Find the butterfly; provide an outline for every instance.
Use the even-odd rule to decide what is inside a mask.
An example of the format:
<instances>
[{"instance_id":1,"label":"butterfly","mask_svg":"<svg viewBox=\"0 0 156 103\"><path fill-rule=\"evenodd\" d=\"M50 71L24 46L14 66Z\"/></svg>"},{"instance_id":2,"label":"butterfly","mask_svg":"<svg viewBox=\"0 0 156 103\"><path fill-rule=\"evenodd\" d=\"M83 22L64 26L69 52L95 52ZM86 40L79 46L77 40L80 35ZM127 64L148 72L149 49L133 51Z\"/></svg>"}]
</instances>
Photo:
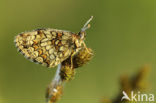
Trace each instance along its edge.
<instances>
[{"instance_id":1,"label":"butterfly","mask_svg":"<svg viewBox=\"0 0 156 103\"><path fill-rule=\"evenodd\" d=\"M72 64L72 59L74 55L78 53L82 48L87 48L84 41L86 36L86 30L90 28L90 22L93 18L93 16L92 15L88 21L87 21L79 33L74 33L70 31L47 28L49 29L39 29L28 32L25 32L21 33L15 37L15 44L18 49L19 52L23 54L26 58L34 62L41 64L50 68L54 67L61 63L68 58L71 58L71 62Z\"/></svg>"}]
</instances>

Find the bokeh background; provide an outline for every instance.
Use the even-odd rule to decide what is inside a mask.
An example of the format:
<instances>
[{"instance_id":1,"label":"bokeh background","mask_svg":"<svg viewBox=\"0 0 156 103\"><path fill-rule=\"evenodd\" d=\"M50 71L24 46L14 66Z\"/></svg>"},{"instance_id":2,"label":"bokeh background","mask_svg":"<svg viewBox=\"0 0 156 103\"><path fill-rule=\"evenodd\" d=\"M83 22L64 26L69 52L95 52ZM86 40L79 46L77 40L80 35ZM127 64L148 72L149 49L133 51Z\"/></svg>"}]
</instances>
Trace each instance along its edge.
<instances>
[{"instance_id":1,"label":"bokeh background","mask_svg":"<svg viewBox=\"0 0 156 103\"><path fill-rule=\"evenodd\" d=\"M132 74L138 71L139 67L147 64L151 65L152 69L149 78L151 93L156 94L156 23L156 0L0 0L0 103L44 103L45 99L45 89L52 79L55 73L56 68L51 69L38 65L27 60L21 55L18 53L13 41L15 36L21 32L28 31L39 28L54 28L73 31L77 33L92 14L95 18L91 23L91 28L87 32L87 46L92 48L95 52L95 56L88 64L78 69L75 79L66 84L64 90L64 95L58 103L100 103L100 101L103 96L113 97L119 92L119 78L122 73L126 72Z\"/></svg>"}]
</instances>

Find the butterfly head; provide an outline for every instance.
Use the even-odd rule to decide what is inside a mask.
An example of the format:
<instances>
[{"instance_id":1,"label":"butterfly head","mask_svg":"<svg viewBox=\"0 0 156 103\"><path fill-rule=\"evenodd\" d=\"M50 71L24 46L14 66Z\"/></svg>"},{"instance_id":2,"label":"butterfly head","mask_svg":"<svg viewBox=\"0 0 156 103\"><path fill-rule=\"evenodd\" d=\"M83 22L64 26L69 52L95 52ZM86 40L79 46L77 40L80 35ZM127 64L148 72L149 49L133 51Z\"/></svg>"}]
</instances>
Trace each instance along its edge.
<instances>
[{"instance_id":1,"label":"butterfly head","mask_svg":"<svg viewBox=\"0 0 156 103\"><path fill-rule=\"evenodd\" d=\"M86 49L88 52L89 53L90 53L84 41L86 36L86 30L90 28L90 23L89 25L90 21L94 18L93 17L92 15L88 21L87 21L83 27L82 29L81 27L81 30L78 34L74 35L73 34L73 39L75 44L77 48L81 48L83 45L84 49L85 47Z\"/></svg>"}]
</instances>

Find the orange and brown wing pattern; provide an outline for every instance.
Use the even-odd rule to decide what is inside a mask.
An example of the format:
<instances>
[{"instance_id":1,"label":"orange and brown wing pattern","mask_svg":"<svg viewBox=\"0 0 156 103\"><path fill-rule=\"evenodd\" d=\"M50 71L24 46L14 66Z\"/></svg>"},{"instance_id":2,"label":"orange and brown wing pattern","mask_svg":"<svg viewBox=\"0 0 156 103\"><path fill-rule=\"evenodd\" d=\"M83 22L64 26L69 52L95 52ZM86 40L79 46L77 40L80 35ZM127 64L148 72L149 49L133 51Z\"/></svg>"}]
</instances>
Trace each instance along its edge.
<instances>
[{"instance_id":1,"label":"orange and brown wing pattern","mask_svg":"<svg viewBox=\"0 0 156 103\"><path fill-rule=\"evenodd\" d=\"M63 61L68 58L71 54L73 45L72 38L72 34L71 32L54 29L42 29L38 30L34 30L36 31L22 33L16 36L15 41L15 43L20 52L27 58L33 61L44 65L48 67L54 67L56 66Z\"/></svg>"}]
</instances>

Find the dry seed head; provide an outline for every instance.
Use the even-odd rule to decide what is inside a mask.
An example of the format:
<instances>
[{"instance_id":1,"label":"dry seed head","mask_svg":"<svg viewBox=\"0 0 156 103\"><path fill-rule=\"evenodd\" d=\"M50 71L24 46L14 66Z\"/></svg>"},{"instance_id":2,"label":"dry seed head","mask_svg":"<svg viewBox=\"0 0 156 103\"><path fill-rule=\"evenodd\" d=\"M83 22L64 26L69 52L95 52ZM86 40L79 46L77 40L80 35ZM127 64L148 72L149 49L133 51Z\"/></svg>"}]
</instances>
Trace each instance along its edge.
<instances>
[{"instance_id":1,"label":"dry seed head","mask_svg":"<svg viewBox=\"0 0 156 103\"><path fill-rule=\"evenodd\" d=\"M47 103L54 103L59 100L63 93L63 86L61 85L53 86L51 89L51 85L47 88L46 95Z\"/></svg>"},{"instance_id":2,"label":"dry seed head","mask_svg":"<svg viewBox=\"0 0 156 103\"><path fill-rule=\"evenodd\" d=\"M89 48L84 48L77 53L79 54L77 54L72 58L73 60L73 64L71 64L71 57L70 57L64 61L63 60L60 74L62 80L64 81L68 81L72 79L73 79L73 78L75 74L75 68L81 67L82 66L88 62L89 61L90 61L93 56L93 51ZM71 68L71 65L73 65L73 68Z\"/></svg>"},{"instance_id":3,"label":"dry seed head","mask_svg":"<svg viewBox=\"0 0 156 103\"><path fill-rule=\"evenodd\" d=\"M150 70L150 66L147 65L147 66L142 67L138 72L138 73L131 78L131 85L133 89L143 89L143 90L147 88L148 83L146 81L148 75Z\"/></svg>"},{"instance_id":4,"label":"dry seed head","mask_svg":"<svg viewBox=\"0 0 156 103\"><path fill-rule=\"evenodd\" d=\"M68 81L72 79L73 79L73 78L75 74L75 69L71 68L71 64L68 62L64 62L61 69L60 76L63 82L64 81Z\"/></svg>"},{"instance_id":5,"label":"dry seed head","mask_svg":"<svg viewBox=\"0 0 156 103\"><path fill-rule=\"evenodd\" d=\"M73 60L73 64L74 68L77 68L82 66L92 59L93 55L93 52L91 48L84 48L80 50L77 55L74 56Z\"/></svg>"}]
</instances>

